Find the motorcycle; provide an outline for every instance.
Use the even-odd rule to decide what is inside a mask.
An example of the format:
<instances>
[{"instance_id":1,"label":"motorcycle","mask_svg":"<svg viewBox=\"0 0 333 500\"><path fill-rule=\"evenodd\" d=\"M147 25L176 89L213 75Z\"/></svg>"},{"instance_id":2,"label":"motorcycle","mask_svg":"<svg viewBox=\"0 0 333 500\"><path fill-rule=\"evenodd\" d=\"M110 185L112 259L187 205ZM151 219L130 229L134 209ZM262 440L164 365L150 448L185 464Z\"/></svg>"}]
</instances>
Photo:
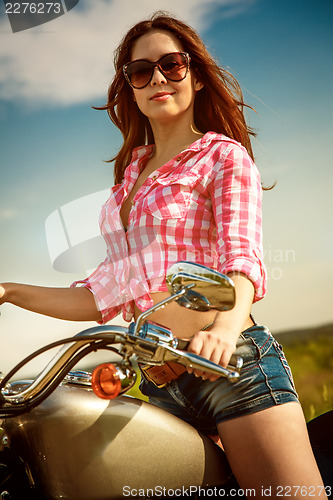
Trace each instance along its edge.
<instances>
[{"instance_id":1,"label":"motorcycle","mask_svg":"<svg viewBox=\"0 0 333 500\"><path fill-rule=\"evenodd\" d=\"M232 383L238 380L242 366L242 359L234 354L228 367L224 368L185 350L185 343L173 337L171 330L147 320L153 312L175 301L181 306L199 311L228 310L234 306L235 294L233 283L228 277L203 266L187 262L178 262L169 269L167 276L169 297L141 314L135 322L126 327L105 325L87 329L72 337L54 342L30 355L3 377L0 383L0 460L0 500L109 500L121 498L156 498L216 496L230 496L243 499L247 494L239 488L233 476L222 448L209 437L202 434L180 419L144 401L125 394L135 383L138 365L159 366L170 360L188 368L199 369L225 377ZM333 444L332 433L333 411L309 423L310 436L326 488L333 486ZM10 382L18 370L32 359L50 349L63 346L35 379ZM115 353L121 361L102 363L91 372L73 369L78 362L92 352L103 350Z\"/></svg>"}]
</instances>

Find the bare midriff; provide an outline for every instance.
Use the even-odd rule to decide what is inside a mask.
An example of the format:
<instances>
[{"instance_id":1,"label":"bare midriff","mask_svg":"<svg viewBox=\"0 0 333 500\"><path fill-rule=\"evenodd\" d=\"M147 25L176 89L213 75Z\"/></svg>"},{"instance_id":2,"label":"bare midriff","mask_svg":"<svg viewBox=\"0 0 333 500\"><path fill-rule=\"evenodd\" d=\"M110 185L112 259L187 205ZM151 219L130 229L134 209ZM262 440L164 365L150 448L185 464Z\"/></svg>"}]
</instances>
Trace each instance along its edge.
<instances>
[{"instance_id":1,"label":"bare midriff","mask_svg":"<svg viewBox=\"0 0 333 500\"><path fill-rule=\"evenodd\" d=\"M182 307L175 302L169 304L165 307L155 312L149 316L148 321L152 321L170 329L175 337L183 339L188 339L209 324L213 322L218 312L214 311L201 312L195 311ZM167 292L151 293L154 305L170 296ZM245 322L243 330L253 326L253 322L249 316L247 321ZM135 321L141 313L141 312L135 305Z\"/></svg>"}]
</instances>

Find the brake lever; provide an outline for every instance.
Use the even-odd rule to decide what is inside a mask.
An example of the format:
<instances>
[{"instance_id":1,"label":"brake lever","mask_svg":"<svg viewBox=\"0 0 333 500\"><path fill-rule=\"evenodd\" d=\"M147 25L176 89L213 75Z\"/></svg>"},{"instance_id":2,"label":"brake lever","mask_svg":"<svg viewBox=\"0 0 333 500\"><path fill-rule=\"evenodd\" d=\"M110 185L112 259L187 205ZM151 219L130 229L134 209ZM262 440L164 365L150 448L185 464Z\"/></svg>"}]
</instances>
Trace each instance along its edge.
<instances>
[{"instance_id":1,"label":"brake lever","mask_svg":"<svg viewBox=\"0 0 333 500\"><path fill-rule=\"evenodd\" d=\"M164 357L164 362L172 361L176 362L188 368L201 370L212 374L226 377L230 382L234 382L238 380L243 363L243 359L239 356L233 355L230 363L227 368L225 368L210 361L196 354L184 351L168 346L164 346L166 353Z\"/></svg>"}]
</instances>

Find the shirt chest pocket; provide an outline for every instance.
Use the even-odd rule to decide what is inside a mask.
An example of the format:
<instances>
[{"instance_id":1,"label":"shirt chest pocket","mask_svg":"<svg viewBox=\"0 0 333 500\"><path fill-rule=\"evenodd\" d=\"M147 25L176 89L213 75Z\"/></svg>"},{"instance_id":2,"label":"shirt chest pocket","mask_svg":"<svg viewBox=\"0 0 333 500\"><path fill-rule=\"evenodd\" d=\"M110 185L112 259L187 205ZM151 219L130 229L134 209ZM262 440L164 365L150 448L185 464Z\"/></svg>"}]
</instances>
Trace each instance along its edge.
<instances>
[{"instance_id":1,"label":"shirt chest pocket","mask_svg":"<svg viewBox=\"0 0 333 500\"><path fill-rule=\"evenodd\" d=\"M166 219L178 219L184 217L186 214L191 200L193 188L198 179L198 175L192 173L189 175L163 179L157 179L152 187L151 191L145 197L142 207L145 212L161 220Z\"/></svg>"}]
</instances>

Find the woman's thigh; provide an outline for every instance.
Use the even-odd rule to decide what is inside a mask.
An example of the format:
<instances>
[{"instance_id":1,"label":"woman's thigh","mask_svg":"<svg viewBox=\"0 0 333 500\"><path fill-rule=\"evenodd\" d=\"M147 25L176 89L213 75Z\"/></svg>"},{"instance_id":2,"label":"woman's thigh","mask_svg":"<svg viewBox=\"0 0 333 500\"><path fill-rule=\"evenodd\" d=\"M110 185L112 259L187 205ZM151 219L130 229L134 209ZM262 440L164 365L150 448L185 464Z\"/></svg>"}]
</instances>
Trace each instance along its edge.
<instances>
[{"instance_id":1,"label":"woman's thigh","mask_svg":"<svg viewBox=\"0 0 333 500\"><path fill-rule=\"evenodd\" d=\"M297 403L291 402L266 409L259 412L225 421L218 424L218 430L231 467L241 488L246 489L256 489L256 498L264 497L277 498L290 496L294 498L326 498L325 492L321 478L313 455L301 406Z\"/></svg>"}]
</instances>

